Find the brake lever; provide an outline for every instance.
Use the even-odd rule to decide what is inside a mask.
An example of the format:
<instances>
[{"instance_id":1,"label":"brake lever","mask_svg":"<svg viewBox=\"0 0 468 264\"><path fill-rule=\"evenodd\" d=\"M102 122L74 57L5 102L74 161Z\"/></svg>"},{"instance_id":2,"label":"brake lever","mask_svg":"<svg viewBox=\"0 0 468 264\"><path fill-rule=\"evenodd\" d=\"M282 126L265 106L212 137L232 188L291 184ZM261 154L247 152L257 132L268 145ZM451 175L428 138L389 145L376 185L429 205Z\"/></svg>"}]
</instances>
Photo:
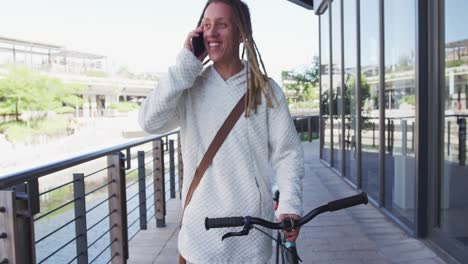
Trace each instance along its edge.
<instances>
[{"instance_id":1,"label":"brake lever","mask_svg":"<svg viewBox=\"0 0 468 264\"><path fill-rule=\"evenodd\" d=\"M229 237L238 236L245 236L249 234L249 232L253 227L253 225L251 223L251 218L247 216L246 218L245 216L245 222L244 226L242 230L238 232L229 232L223 235L222 237L222 241L227 238Z\"/></svg>"},{"instance_id":2,"label":"brake lever","mask_svg":"<svg viewBox=\"0 0 468 264\"><path fill-rule=\"evenodd\" d=\"M238 236L244 236L249 234L249 230L242 229L244 230L237 232L231 232L227 233L222 236L222 241L227 238L229 237Z\"/></svg>"}]
</instances>

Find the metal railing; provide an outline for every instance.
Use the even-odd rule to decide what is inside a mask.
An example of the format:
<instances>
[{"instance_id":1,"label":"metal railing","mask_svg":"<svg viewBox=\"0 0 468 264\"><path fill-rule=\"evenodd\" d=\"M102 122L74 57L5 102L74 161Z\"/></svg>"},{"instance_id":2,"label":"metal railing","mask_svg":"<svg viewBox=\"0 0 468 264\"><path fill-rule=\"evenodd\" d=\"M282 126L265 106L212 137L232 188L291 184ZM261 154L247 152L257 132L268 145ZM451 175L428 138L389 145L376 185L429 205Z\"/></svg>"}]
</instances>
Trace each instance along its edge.
<instances>
[{"instance_id":1,"label":"metal railing","mask_svg":"<svg viewBox=\"0 0 468 264\"><path fill-rule=\"evenodd\" d=\"M166 201L176 198L176 193L181 191L183 177L180 141L180 133L176 131L164 135L151 137L84 155L60 161L28 170L8 175L0 179L0 239L7 251L1 252L0 263L125 263L129 256L128 247L129 242L140 230L146 230L149 221L155 217L157 227L165 227ZM80 172L73 172L72 179L40 192L42 177L66 170L78 165L86 165L101 158L107 158L106 165L87 174ZM47 197L59 192L64 193L65 199L60 199L50 208L43 209L43 202ZM36 238L36 228L45 223L60 223ZM141 148L150 143L151 147L148 151ZM136 166L132 167L132 160L137 160ZM103 258L106 253L108 258Z\"/></svg>"},{"instance_id":2,"label":"metal railing","mask_svg":"<svg viewBox=\"0 0 468 264\"><path fill-rule=\"evenodd\" d=\"M396 154L400 154L404 156L414 154L415 150L415 116L407 116L405 117L389 117L385 118L385 124L383 124L385 131L385 141L386 152L391 155ZM464 114L453 114L451 115L445 115L444 126L444 154L447 159L457 161L460 166L466 166L467 157L468 153L466 136L468 115ZM364 117L361 134L361 141L363 146L363 150L378 152L379 132L381 124L375 121L379 117ZM356 146L356 140L349 115L347 116L345 126L345 134L343 138L340 131L341 123L337 120L333 120L334 124L334 141L337 146L341 146L341 140L344 140L344 146L346 150L354 150ZM325 134L324 136L325 142L329 147L330 141L329 133L330 125L329 118L325 118L323 122Z\"/></svg>"}]
</instances>

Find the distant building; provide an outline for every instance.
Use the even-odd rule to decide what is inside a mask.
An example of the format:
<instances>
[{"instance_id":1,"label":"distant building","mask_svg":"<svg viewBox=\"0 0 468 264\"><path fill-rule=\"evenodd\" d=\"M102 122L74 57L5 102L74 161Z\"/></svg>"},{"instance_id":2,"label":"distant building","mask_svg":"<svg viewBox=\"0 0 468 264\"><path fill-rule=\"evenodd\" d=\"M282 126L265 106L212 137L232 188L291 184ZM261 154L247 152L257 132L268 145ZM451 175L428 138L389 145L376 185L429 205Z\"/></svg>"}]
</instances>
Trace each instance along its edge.
<instances>
[{"instance_id":1,"label":"distant building","mask_svg":"<svg viewBox=\"0 0 468 264\"><path fill-rule=\"evenodd\" d=\"M119 75L116 70L109 66L107 56L79 51L70 50L63 46L39 42L0 37L0 66L5 65L24 65L32 69L38 70L42 74L60 79L63 83L78 84L89 88L78 93L84 100L83 108L81 112L81 116L88 117L93 117L105 115L112 113L114 111L108 109L108 105L126 101L130 101L139 103L155 86L158 78L155 74L147 74L135 75L127 71ZM6 70L0 71L0 79L2 74L6 74Z\"/></svg>"}]
</instances>

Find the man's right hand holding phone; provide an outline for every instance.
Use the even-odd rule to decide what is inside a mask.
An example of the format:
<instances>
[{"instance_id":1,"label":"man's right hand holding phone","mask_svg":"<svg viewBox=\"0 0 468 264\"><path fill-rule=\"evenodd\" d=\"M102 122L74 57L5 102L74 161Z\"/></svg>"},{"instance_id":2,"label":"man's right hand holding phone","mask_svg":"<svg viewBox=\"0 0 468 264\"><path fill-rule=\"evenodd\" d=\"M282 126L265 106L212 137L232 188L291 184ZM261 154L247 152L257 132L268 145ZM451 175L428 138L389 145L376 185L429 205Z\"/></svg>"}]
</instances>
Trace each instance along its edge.
<instances>
[{"instance_id":1,"label":"man's right hand holding phone","mask_svg":"<svg viewBox=\"0 0 468 264\"><path fill-rule=\"evenodd\" d=\"M196 42L196 38L202 38L198 40L198 45L200 45L200 42L203 43L203 25L201 25L193 31L188 34L184 47L189 50L193 52L195 56L195 49L199 49L200 47L195 48L193 43ZM204 51L198 56L197 57L202 63L208 54L205 48Z\"/></svg>"}]
</instances>

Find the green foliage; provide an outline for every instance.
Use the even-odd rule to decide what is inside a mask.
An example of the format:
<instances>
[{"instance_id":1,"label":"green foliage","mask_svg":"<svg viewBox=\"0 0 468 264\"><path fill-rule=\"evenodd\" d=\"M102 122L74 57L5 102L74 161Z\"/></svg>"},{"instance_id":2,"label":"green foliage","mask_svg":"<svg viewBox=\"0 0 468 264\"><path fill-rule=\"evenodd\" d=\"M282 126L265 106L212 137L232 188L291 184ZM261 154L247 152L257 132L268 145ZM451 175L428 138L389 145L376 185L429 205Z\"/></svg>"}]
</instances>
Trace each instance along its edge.
<instances>
[{"instance_id":1,"label":"green foliage","mask_svg":"<svg viewBox=\"0 0 468 264\"><path fill-rule=\"evenodd\" d=\"M319 107L319 103L316 101L306 101L302 102L297 102L289 103L289 107L292 109L312 109L317 108Z\"/></svg>"},{"instance_id":2,"label":"green foliage","mask_svg":"<svg viewBox=\"0 0 468 264\"><path fill-rule=\"evenodd\" d=\"M0 133L4 133L8 141L13 142L24 142L36 136L41 135L53 136L57 135L64 134L68 125L68 120L65 116L52 119L39 119L33 120L28 123L23 121L11 121L0 124Z\"/></svg>"},{"instance_id":3,"label":"green foliage","mask_svg":"<svg viewBox=\"0 0 468 264\"><path fill-rule=\"evenodd\" d=\"M108 108L113 109L115 109L120 112L127 112L132 111L139 108L138 104L133 102L123 102L119 103L110 104L108 107Z\"/></svg>"},{"instance_id":4,"label":"green foliage","mask_svg":"<svg viewBox=\"0 0 468 264\"><path fill-rule=\"evenodd\" d=\"M458 67L468 63L467 61L459 60L452 60L450 61L446 61L446 68Z\"/></svg>"},{"instance_id":5,"label":"green foliage","mask_svg":"<svg viewBox=\"0 0 468 264\"><path fill-rule=\"evenodd\" d=\"M297 73L290 71L282 71L282 76L283 80L288 80L293 82L284 84L283 88L290 91L294 91L299 101L304 101L317 99L319 98L318 89L317 90L319 79L319 70L318 57L314 57L311 67L307 69L302 73Z\"/></svg>"},{"instance_id":6,"label":"green foliage","mask_svg":"<svg viewBox=\"0 0 468 264\"><path fill-rule=\"evenodd\" d=\"M414 107L415 103L415 96L414 94L412 95L407 95L403 96L399 101L398 99L399 104L408 103L406 104L413 105Z\"/></svg>"},{"instance_id":7,"label":"green foliage","mask_svg":"<svg viewBox=\"0 0 468 264\"><path fill-rule=\"evenodd\" d=\"M53 110L55 113L60 114L64 114L73 113L75 112L75 108L68 106L62 106L64 107L60 107Z\"/></svg>"},{"instance_id":8,"label":"green foliage","mask_svg":"<svg viewBox=\"0 0 468 264\"><path fill-rule=\"evenodd\" d=\"M344 113L346 115L354 114L355 110L352 101L355 102L356 80L355 76L351 76L345 81L346 85L346 89L344 93L345 106ZM361 109L367 99L370 98L370 87L365 76L361 74ZM329 90L327 90L322 93L322 99L321 106L323 115L330 115L329 98ZM341 87L336 87L338 88L331 91L332 105L334 115L338 114L338 97L341 93Z\"/></svg>"},{"instance_id":9,"label":"green foliage","mask_svg":"<svg viewBox=\"0 0 468 264\"><path fill-rule=\"evenodd\" d=\"M63 96L61 99L62 103L69 106L74 107L76 108L78 105L78 108L83 106L84 102L84 100L80 97L74 94L70 94Z\"/></svg>"},{"instance_id":10,"label":"green foliage","mask_svg":"<svg viewBox=\"0 0 468 264\"><path fill-rule=\"evenodd\" d=\"M68 85L64 84L58 79L45 76L24 67L12 67L6 77L0 81L0 113L14 113L18 116L22 111L43 111L55 109L60 107L64 104L70 104L70 96L77 91L84 88L78 85Z\"/></svg>"}]
</instances>

